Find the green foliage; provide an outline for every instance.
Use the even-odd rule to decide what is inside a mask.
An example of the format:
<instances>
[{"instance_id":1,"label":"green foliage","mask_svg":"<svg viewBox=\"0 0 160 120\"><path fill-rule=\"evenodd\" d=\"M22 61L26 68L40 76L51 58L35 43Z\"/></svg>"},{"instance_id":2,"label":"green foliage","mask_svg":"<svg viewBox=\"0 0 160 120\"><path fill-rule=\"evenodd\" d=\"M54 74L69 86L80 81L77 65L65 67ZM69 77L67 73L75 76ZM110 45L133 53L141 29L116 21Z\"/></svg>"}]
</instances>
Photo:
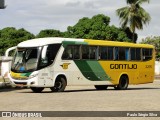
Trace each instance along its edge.
<instances>
[{"instance_id":1,"label":"green foliage","mask_svg":"<svg viewBox=\"0 0 160 120\"><path fill-rule=\"evenodd\" d=\"M124 30L121 29L114 26L109 26L110 20L110 18L109 17L102 14L100 14L93 16L91 19L86 17L83 18L79 20L77 24L73 26L69 26L67 30L68 31L64 33L64 37L79 38L90 39L105 40L122 41L130 41L130 39L129 39L124 31Z\"/></svg>"},{"instance_id":2,"label":"green foliage","mask_svg":"<svg viewBox=\"0 0 160 120\"><path fill-rule=\"evenodd\" d=\"M36 37L36 38L50 37L58 37L77 38L91 39L102 40L106 40L131 42L130 32L124 29L118 28L113 25L112 26L108 25L110 24L110 17L106 16L102 14L97 14L99 15L96 15L91 18L85 17L79 20L78 23L73 26L68 26L67 30L66 32L62 32L58 30L51 29L41 30L39 34ZM15 46L19 43L25 40L31 39L35 38L35 37L35 36L24 29L17 29L13 27L8 27L1 30L0 31L0 54L3 55L4 55L6 49Z\"/></svg>"},{"instance_id":3,"label":"green foliage","mask_svg":"<svg viewBox=\"0 0 160 120\"><path fill-rule=\"evenodd\" d=\"M160 58L160 36L153 36L149 37L146 37L144 40L143 38L141 43L144 44L150 44L155 46L156 53L156 57L159 58Z\"/></svg>"},{"instance_id":4,"label":"green foliage","mask_svg":"<svg viewBox=\"0 0 160 120\"><path fill-rule=\"evenodd\" d=\"M47 29L45 30L41 30L40 33L35 37L39 38L50 37L62 37L63 35L63 33L58 30L51 29Z\"/></svg>"},{"instance_id":5,"label":"green foliage","mask_svg":"<svg viewBox=\"0 0 160 120\"><path fill-rule=\"evenodd\" d=\"M150 0L126 0L126 1L128 5L129 6L123 7L121 8L116 10L116 12L120 19L120 24L122 25L122 29L123 28L127 27L128 24L130 29L133 33L132 36L132 41L135 42L136 42L137 39L135 37L135 30L136 28L140 30L144 29L143 28L143 24L146 24L150 22L151 18L149 14L149 13L146 12L140 5L147 2L149 3Z\"/></svg>"},{"instance_id":6,"label":"green foliage","mask_svg":"<svg viewBox=\"0 0 160 120\"><path fill-rule=\"evenodd\" d=\"M125 33L126 33L128 38L131 39L133 43L136 43L138 36L137 33L134 33L134 34L132 32L129 27L124 28ZM133 37L134 36L134 37ZM133 39L134 38L134 39Z\"/></svg>"},{"instance_id":7,"label":"green foliage","mask_svg":"<svg viewBox=\"0 0 160 120\"><path fill-rule=\"evenodd\" d=\"M35 38L33 37L35 36L24 29L22 28L23 29L18 29L18 30L12 27L9 27L5 28L1 30L0 31L0 55L4 55L6 49L10 48L11 47L15 46L19 43L25 40L31 39Z\"/></svg>"}]
</instances>

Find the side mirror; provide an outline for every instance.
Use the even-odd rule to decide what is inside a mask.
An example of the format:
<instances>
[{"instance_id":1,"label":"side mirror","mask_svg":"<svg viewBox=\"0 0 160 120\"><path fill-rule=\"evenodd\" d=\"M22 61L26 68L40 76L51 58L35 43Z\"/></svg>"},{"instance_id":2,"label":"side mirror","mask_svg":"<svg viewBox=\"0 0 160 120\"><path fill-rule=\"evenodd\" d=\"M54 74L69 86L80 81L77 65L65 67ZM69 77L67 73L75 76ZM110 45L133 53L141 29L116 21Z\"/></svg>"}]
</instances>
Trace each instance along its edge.
<instances>
[{"instance_id":1,"label":"side mirror","mask_svg":"<svg viewBox=\"0 0 160 120\"><path fill-rule=\"evenodd\" d=\"M41 57L42 59L46 59L47 47L49 46L44 46L42 52L42 56Z\"/></svg>"}]
</instances>

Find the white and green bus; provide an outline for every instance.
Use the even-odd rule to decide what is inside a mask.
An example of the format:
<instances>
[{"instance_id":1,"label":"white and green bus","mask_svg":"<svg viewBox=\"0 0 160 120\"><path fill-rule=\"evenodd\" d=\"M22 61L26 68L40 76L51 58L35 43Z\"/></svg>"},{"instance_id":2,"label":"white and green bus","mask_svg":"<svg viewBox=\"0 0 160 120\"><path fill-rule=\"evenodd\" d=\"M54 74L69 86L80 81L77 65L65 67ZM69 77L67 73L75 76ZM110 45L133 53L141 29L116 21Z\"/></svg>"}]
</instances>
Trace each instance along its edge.
<instances>
[{"instance_id":1,"label":"white and green bus","mask_svg":"<svg viewBox=\"0 0 160 120\"><path fill-rule=\"evenodd\" d=\"M136 44L123 42L119 42L96 40L83 39L63 38L39 38L22 42L17 45L16 52L14 58L12 62L11 70L9 74L9 77L13 85L20 86L27 86L31 88L33 92L41 92L45 88L50 88L54 92L60 92L64 91L66 86L77 85L94 85L96 89L107 89L108 86L113 86L115 89L126 90L129 84L137 84L152 83L154 79L154 71L155 55L154 46L150 45L142 44Z\"/></svg>"}]
</instances>

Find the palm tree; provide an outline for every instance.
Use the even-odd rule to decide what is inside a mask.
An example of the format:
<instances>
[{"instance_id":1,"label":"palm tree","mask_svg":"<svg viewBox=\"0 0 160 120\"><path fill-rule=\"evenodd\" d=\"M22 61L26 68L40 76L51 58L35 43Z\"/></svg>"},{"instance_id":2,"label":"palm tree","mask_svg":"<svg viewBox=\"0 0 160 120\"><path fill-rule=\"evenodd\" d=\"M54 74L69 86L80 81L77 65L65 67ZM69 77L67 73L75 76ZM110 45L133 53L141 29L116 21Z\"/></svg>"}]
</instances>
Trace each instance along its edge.
<instances>
[{"instance_id":1,"label":"palm tree","mask_svg":"<svg viewBox=\"0 0 160 120\"><path fill-rule=\"evenodd\" d=\"M133 32L132 41L135 42L134 37L136 28L140 30L144 29L143 28L143 24L146 24L150 22L151 18L149 14L149 13L146 12L140 5L146 2L150 3L148 2L151 0L126 0L126 1L128 5L129 6L123 7L121 8L116 10L116 12L120 19L120 23L122 27L123 28L127 27L128 23L130 27L129 27L132 32Z\"/></svg>"}]
</instances>

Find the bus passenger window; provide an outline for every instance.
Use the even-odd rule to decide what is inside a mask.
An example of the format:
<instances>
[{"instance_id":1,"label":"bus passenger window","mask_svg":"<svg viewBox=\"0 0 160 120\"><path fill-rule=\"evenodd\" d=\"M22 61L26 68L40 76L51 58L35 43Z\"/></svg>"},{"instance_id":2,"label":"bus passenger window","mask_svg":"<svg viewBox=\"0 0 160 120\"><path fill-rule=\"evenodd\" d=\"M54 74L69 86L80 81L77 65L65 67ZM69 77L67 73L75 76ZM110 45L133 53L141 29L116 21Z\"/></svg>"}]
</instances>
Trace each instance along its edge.
<instances>
[{"instance_id":1,"label":"bus passenger window","mask_svg":"<svg viewBox=\"0 0 160 120\"><path fill-rule=\"evenodd\" d=\"M152 58L152 49L142 49L143 57L143 61L151 60Z\"/></svg>"},{"instance_id":2,"label":"bus passenger window","mask_svg":"<svg viewBox=\"0 0 160 120\"><path fill-rule=\"evenodd\" d=\"M125 60L128 60L126 61L130 60L129 52L129 48L125 48Z\"/></svg>"},{"instance_id":3,"label":"bus passenger window","mask_svg":"<svg viewBox=\"0 0 160 120\"><path fill-rule=\"evenodd\" d=\"M123 60L128 61L129 59L129 48L121 47L115 47L114 58L114 60L122 60L125 61Z\"/></svg>"},{"instance_id":4,"label":"bus passenger window","mask_svg":"<svg viewBox=\"0 0 160 120\"><path fill-rule=\"evenodd\" d=\"M105 60L107 59L107 47L100 47L99 50L100 54L99 52L100 58L100 59Z\"/></svg>"},{"instance_id":5,"label":"bus passenger window","mask_svg":"<svg viewBox=\"0 0 160 120\"><path fill-rule=\"evenodd\" d=\"M119 47L119 54L118 52L119 56L119 60L126 60L126 52L125 54L126 50L125 49L127 48Z\"/></svg>"},{"instance_id":6,"label":"bus passenger window","mask_svg":"<svg viewBox=\"0 0 160 120\"><path fill-rule=\"evenodd\" d=\"M140 61L141 59L141 48L131 48L130 51L131 56L131 60L136 60Z\"/></svg>"},{"instance_id":7,"label":"bus passenger window","mask_svg":"<svg viewBox=\"0 0 160 120\"><path fill-rule=\"evenodd\" d=\"M93 46L90 46L89 49L89 58L92 59L96 59L97 53L97 47Z\"/></svg>"},{"instance_id":8,"label":"bus passenger window","mask_svg":"<svg viewBox=\"0 0 160 120\"><path fill-rule=\"evenodd\" d=\"M82 59L89 59L89 46L82 46Z\"/></svg>"},{"instance_id":9,"label":"bus passenger window","mask_svg":"<svg viewBox=\"0 0 160 120\"><path fill-rule=\"evenodd\" d=\"M131 60L136 60L136 49L135 48L131 48L130 51L131 56Z\"/></svg>"},{"instance_id":10,"label":"bus passenger window","mask_svg":"<svg viewBox=\"0 0 160 120\"><path fill-rule=\"evenodd\" d=\"M67 46L64 51L62 57L62 59L72 59L73 54L71 53L73 53L72 48L72 46Z\"/></svg>"},{"instance_id":11,"label":"bus passenger window","mask_svg":"<svg viewBox=\"0 0 160 120\"><path fill-rule=\"evenodd\" d=\"M141 60L141 48L136 48L136 60Z\"/></svg>"},{"instance_id":12,"label":"bus passenger window","mask_svg":"<svg viewBox=\"0 0 160 120\"><path fill-rule=\"evenodd\" d=\"M113 60L113 47L109 47L105 46L106 47L100 47L99 50L100 59L105 60Z\"/></svg>"},{"instance_id":13,"label":"bus passenger window","mask_svg":"<svg viewBox=\"0 0 160 120\"><path fill-rule=\"evenodd\" d=\"M98 57L97 52L97 47L95 46L89 46L83 45L82 48L82 59L89 59L93 60L97 59L97 55Z\"/></svg>"},{"instance_id":14,"label":"bus passenger window","mask_svg":"<svg viewBox=\"0 0 160 120\"><path fill-rule=\"evenodd\" d=\"M113 47L108 47L108 58L106 59L110 60L113 60Z\"/></svg>"},{"instance_id":15,"label":"bus passenger window","mask_svg":"<svg viewBox=\"0 0 160 120\"><path fill-rule=\"evenodd\" d=\"M119 52L118 47L115 47L114 56L114 60L118 60L119 58Z\"/></svg>"},{"instance_id":16,"label":"bus passenger window","mask_svg":"<svg viewBox=\"0 0 160 120\"><path fill-rule=\"evenodd\" d=\"M74 47L73 45L73 59L80 59L80 46L79 45L75 45Z\"/></svg>"},{"instance_id":17,"label":"bus passenger window","mask_svg":"<svg viewBox=\"0 0 160 120\"><path fill-rule=\"evenodd\" d=\"M62 58L64 60L66 60L71 59L69 60L76 59L80 59L80 45L70 45L66 47L63 53Z\"/></svg>"}]
</instances>

